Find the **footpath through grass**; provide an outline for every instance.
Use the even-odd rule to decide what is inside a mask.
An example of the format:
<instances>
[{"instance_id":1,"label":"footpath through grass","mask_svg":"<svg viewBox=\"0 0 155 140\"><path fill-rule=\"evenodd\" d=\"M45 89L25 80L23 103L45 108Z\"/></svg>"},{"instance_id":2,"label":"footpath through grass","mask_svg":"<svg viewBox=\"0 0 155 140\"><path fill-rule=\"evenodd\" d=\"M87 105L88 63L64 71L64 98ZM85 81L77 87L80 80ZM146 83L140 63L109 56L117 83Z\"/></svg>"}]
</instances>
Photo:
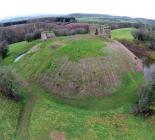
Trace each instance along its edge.
<instances>
[{"instance_id":1,"label":"footpath through grass","mask_svg":"<svg viewBox=\"0 0 155 140\"><path fill-rule=\"evenodd\" d=\"M39 43L41 41L39 40L35 40L37 41L29 42L24 41L22 42L9 45L9 52L7 57L3 62L3 64L7 65L13 63L16 58L17 57L21 55L26 52L35 45Z\"/></svg>"}]
</instances>

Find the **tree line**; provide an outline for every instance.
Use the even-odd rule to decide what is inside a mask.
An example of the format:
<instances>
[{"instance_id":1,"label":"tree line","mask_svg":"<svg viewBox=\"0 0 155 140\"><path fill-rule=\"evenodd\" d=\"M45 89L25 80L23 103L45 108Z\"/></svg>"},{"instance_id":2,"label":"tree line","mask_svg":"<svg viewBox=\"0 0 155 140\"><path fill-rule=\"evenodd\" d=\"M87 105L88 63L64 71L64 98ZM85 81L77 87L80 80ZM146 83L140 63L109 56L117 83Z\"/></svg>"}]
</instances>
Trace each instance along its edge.
<instances>
[{"instance_id":1,"label":"tree line","mask_svg":"<svg viewBox=\"0 0 155 140\"><path fill-rule=\"evenodd\" d=\"M133 31L132 34L136 40L142 41L146 43L147 43L149 48L154 50L155 48L155 27L149 26L148 27L140 28Z\"/></svg>"}]
</instances>

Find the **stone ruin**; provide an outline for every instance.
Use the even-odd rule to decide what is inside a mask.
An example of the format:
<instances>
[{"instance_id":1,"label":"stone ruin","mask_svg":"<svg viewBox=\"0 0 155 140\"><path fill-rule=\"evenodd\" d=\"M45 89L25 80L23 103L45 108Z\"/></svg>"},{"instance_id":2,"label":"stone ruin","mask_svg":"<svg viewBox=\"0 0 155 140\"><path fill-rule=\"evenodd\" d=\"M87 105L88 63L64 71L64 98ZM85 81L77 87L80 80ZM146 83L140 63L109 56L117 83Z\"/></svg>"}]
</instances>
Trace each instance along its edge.
<instances>
[{"instance_id":1,"label":"stone ruin","mask_svg":"<svg viewBox=\"0 0 155 140\"><path fill-rule=\"evenodd\" d=\"M94 35L103 36L104 37L111 38L111 30L108 26L96 24L90 24L89 27L89 34Z\"/></svg>"},{"instance_id":2,"label":"stone ruin","mask_svg":"<svg viewBox=\"0 0 155 140\"><path fill-rule=\"evenodd\" d=\"M41 33L41 40L46 40L50 38L55 38L56 37L54 32L52 31L45 31Z\"/></svg>"},{"instance_id":3,"label":"stone ruin","mask_svg":"<svg viewBox=\"0 0 155 140\"><path fill-rule=\"evenodd\" d=\"M86 28L88 29L88 33L91 35L97 35L102 37L111 38L111 30L108 26L96 24L83 24L79 23L81 24L75 23L77 24L73 23L72 24L68 24L65 26L63 27L67 27L69 30L76 29L80 28L81 30L81 28L86 29ZM41 38L42 40L46 40L50 38L55 38L56 36L54 32L52 31L45 31L41 33Z\"/></svg>"}]
</instances>

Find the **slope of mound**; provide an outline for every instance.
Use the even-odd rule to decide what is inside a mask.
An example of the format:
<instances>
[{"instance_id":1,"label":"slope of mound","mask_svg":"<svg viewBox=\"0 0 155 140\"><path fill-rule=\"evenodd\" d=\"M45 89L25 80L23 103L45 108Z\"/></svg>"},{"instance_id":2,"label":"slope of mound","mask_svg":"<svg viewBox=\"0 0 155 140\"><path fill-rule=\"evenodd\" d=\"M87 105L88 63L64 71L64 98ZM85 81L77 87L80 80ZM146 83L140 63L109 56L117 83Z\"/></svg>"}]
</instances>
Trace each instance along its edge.
<instances>
[{"instance_id":1,"label":"slope of mound","mask_svg":"<svg viewBox=\"0 0 155 140\"><path fill-rule=\"evenodd\" d=\"M125 65L123 66L129 69L128 70L134 71L135 70L141 72L143 72L143 65L140 59L136 56L123 45L119 42L118 41L114 41L108 44L108 46L109 52L110 50L112 54L113 53L112 55L117 55L120 59L120 60L124 61L121 63Z\"/></svg>"},{"instance_id":2,"label":"slope of mound","mask_svg":"<svg viewBox=\"0 0 155 140\"><path fill-rule=\"evenodd\" d=\"M90 44L86 41L77 41L70 44L61 49L54 54L52 64L54 67L49 68L47 73L42 74L39 80L42 86L51 91L56 95L68 97L69 96L76 96L80 95L85 96L108 96L113 94L117 90L121 83L122 77L125 73L139 71L143 71L142 64L138 58L127 49L123 45L116 41L109 43L107 47L99 46L103 44L94 44L89 40ZM74 47L75 51L71 51ZM84 54L86 58L83 58L83 54Z\"/></svg>"},{"instance_id":3,"label":"slope of mound","mask_svg":"<svg viewBox=\"0 0 155 140\"><path fill-rule=\"evenodd\" d=\"M133 99L136 100L137 95L135 94L138 86L142 83L142 73L139 72L142 70L141 62L128 50L122 45L118 42L108 42L101 38L95 36L83 35L76 35L76 36L56 38L56 39L43 42L42 43L39 50L36 52L32 52L23 57L21 60L14 64L18 73L22 74L25 78L35 82L37 81L44 89L56 96L53 97L61 97L60 99L70 104L78 106L92 106L89 108L93 108L94 104L98 105L103 104L108 108L116 106L112 103L114 99L120 107L121 103L119 102L122 100L129 103L133 102ZM99 100L93 98L99 97L105 101ZM54 45L59 45L59 48L53 48ZM85 99L90 97L93 99Z\"/></svg>"},{"instance_id":4,"label":"slope of mound","mask_svg":"<svg viewBox=\"0 0 155 140\"><path fill-rule=\"evenodd\" d=\"M15 133L21 135L21 139L24 139L28 137L28 139L51 139L58 138L75 139L79 140L84 139L105 139L103 138L112 139L150 139L154 138L153 125L153 120L150 128L150 123L141 118L135 117L128 113L133 104L137 101L137 89L142 82L143 76L136 67L135 61L128 50L124 50L123 46L117 42L109 42L109 43L102 39L97 37L82 35L84 36L75 36L58 38L54 40L42 41L38 51L33 51L27 54L16 63L11 64L12 67L16 68L17 73L25 80L29 82L26 84L27 90L22 93L25 97L30 93L34 94L35 100L31 105L32 99L27 101L24 107L24 112L21 116L18 111L17 114L11 114L12 110L4 116L0 118L0 123L4 125L0 126L1 133L11 137ZM21 54L21 50L26 50L25 45L20 47L16 44L11 47L10 56L3 61L7 64ZM58 81L58 86L64 84L62 88L65 92L57 93L61 90L51 83L54 81ZM7 123L18 119L18 116L20 118L18 124ZM5 111L7 107L2 105L1 112ZM17 132L11 130L4 126L8 125L12 130L17 128ZM33 48L36 44L27 43L31 44L30 48ZM63 94L63 98L56 98L56 97ZM68 90L67 84L69 84L70 90ZM55 93L58 96L50 96ZM42 89L38 83L39 82L43 87ZM56 46L60 46L55 48L52 46ZM50 92L46 92L47 88ZM71 94L67 94L68 91ZM11 103L11 109L13 107ZM11 52L17 50L13 53ZM76 81L78 81L78 86ZM7 133L7 131L12 133Z\"/></svg>"}]
</instances>

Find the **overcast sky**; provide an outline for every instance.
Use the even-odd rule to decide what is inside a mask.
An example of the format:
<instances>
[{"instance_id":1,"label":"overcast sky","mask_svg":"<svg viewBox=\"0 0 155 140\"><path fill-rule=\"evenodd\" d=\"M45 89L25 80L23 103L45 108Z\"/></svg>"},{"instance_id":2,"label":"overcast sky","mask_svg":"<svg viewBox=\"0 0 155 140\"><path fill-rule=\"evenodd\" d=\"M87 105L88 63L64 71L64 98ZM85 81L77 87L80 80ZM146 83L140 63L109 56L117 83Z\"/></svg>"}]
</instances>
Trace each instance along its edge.
<instances>
[{"instance_id":1,"label":"overcast sky","mask_svg":"<svg viewBox=\"0 0 155 140\"><path fill-rule=\"evenodd\" d=\"M155 19L155 0L0 0L0 18L3 18L13 16L31 15L36 14L59 14L78 13L93 13L108 14L124 16L139 17L150 18Z\"/></svg>"}]
</instances>

